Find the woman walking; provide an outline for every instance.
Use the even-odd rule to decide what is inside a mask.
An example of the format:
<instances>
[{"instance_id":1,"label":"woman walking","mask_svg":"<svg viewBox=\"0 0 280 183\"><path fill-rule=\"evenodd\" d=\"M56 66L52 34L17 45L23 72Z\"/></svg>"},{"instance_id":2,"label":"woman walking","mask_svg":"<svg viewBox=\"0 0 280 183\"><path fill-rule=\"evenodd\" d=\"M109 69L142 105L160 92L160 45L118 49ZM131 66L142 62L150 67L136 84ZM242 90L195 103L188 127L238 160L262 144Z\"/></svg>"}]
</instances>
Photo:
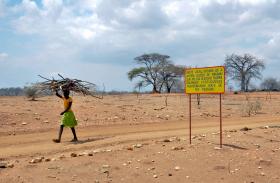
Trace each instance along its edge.
<instances>
[{"instance_id":1,"label":"woman walking","mask_svg":"<svg viewBox=\"0 0 280 183\"><path fill-rule=\"evenodd\" d=\"M59 134L57 139L53 139L53 142L58 143L62 142L61 141L61 137L63 132L63 128L66 127L70 127L74 137L71 141L71 142L75 142L78 141L75 130L75 126L77 125L77 121L73 112L71 109L73 101L71 97L69 96L70 92L68 89L63 89L63 96L61 96L56 90L56 96L62 99L63 99L64 105L64 111L59 114L63 116L62 117L60 127Z\"/></svg>"}]
</instances>

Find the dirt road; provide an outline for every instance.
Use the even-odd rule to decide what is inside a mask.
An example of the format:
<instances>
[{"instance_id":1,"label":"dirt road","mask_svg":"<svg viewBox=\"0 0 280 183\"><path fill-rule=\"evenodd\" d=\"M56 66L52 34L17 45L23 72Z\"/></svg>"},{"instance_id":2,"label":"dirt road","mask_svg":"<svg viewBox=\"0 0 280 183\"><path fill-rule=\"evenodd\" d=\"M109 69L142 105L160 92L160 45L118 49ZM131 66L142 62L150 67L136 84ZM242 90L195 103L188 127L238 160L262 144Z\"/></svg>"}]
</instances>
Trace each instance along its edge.
<instances>
[{"instance_id":1,"label":"dirt road","mask_svg":"<svg viewBox=\"0 0 280 183\"><path fill-rule=\"evenodd\" d=\"M72 135L70 129L65 129L62 138L62 143L58 144L53 143L52 139L57 137L61 102L54 97L45 97L35 102L26 101L23 97L0 97L0 128L0 183L42 183L57 182L64 183L75 182L79 183L124 182L130 183L155 182L165 183L176 182L190 182L194 183L215 182L228 182L233 183L240 182L253 183L262 182L279 183L280 155L280 130L279 126L280 116L280 96L276 92L269 101L264 93L251 95L247 102L244 95L227 95L223 100L223 149L219 149L219 117L217 100L216 96L204 96L201 107L194 104L193 113L193 145L189 145L189 139L187 99L184 95L170 95L168 99L168 106L164 105L165 97L161 95L144 95L137 98L133 95L119 96L108 96L101 101L97 101L90 98L75 97L75 110L79 123L77 130L79 143L71 143ZM254 104L261 104L262 110L253 112L248 118L248 101ZM253 129L245 132L239 130L246 126ZM257 128L271 125L276 127ZM9 168L3 168L3 162ZM31 160L39 160L36 164Z\"/></svg>"},{"instance_id":2,"label":"dirt road","mask_svg":"<svg viewBox=\"0 0 280 183\"><path fill-rule=\"evenodd\" d=\"M105 146L130 142L137 142L145 140L155 139L164 137L188 135L188 123L186 119L186 122L170 122L154 124L130 125L124 125L93 127L78 129L79 142L74 144L67 141L71 141L71 133L69 129L64 130L63 138L61 144L56 144L51 141L51 139L56 137L57 131L42 132L38 133L24 134L13 136L0 137L0 158L6 158L31 156L40 154L42 155L59 153L60 152L69 152L75 150L81 150ZM249 124L246 118L238 121L232 120L228 120L224 121L224 130L231 129L239 129L245 126L252 127L256 127L268 125L278 124L277 118L271 119L268 123L265 119L254 117L256 118L251 118ZM207 121L207 123L203 123L203 121L195 121L193 125L193 134L197 134L213 132L217 132L219 129L218 119L214 119L211 121Z\"/></svg>"}]
</instances>

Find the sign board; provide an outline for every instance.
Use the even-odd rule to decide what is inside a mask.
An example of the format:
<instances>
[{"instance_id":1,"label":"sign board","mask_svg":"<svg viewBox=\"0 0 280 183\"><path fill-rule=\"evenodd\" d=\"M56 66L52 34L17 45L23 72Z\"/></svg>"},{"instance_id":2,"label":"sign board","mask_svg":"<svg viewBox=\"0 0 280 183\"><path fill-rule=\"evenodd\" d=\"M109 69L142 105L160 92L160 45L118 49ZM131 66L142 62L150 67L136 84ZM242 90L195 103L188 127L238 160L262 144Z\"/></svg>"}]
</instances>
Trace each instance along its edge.
<instances>
[{"instance_id":1,"label":"sign board","mask_svg":"<svg viewBox=\"0 0 280 183\"><path fill-rule=\"evenodd\" d=\"M216 66L216 67L194 68L190 68L185 70L185 90L186 94L189 94L189 135L190 143L191 145L192 123L192 115L191 106L192 94L219 94L220 102L220 146L222 149L222 95L225 91L225 67L221 66Z\"/></svg>"},{"instance_id":2,"label":"sign board","mask_svg":"<svg viewBox=\"0 0 280 183\"><path fill-rule=\"evenodd\" d=\"M190 68L185 70L185 92L188 94L223 94L225 91L225 68L222 66L218 66L214 67L196 68Z\"/></svg>"}]
</instances>

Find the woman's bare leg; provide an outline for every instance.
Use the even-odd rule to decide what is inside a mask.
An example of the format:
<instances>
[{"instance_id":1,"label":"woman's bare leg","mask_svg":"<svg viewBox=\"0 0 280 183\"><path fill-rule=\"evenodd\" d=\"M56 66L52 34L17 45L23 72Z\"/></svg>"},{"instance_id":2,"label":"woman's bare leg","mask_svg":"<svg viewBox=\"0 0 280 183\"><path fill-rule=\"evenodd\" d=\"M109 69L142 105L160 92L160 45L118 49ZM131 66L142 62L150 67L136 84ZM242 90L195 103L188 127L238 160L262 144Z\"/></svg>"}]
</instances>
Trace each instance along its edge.
<instances>
[{"instance_id":1,"label":"woman's bare leg","mask_svg":"<svg viewBox=\"0 0 280 183\"><path fill-rule=\"evenodd\" d=\"M73 128L72 126L71 130L73 134L74 138L72 139L73 143L74 141L78 141L75 130L74 126Z\"/></svg>"},{"instance_id":2,"label":"woman's bare leg","mask_svg":"<svg viewBox=\"0 0 280 183\"><path fill-rule=\"evenodd\" d=\"M61 125L60 128L58 136L58 139L54 139L52 140L56 143L60 143L62 134L63 132L64 125Z\"/></svg>"}]
</instances>

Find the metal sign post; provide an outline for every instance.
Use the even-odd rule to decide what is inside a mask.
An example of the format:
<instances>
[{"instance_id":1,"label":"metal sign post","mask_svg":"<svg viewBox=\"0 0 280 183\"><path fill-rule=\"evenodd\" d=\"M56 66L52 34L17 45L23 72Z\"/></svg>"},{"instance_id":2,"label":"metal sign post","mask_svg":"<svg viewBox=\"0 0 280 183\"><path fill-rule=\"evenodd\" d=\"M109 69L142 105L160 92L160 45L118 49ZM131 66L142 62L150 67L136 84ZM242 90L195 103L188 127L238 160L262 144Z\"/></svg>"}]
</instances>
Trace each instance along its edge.
<instances>
[{"instance_id":1,"label":"metal sign post","mask_svg":"<svg viewBox=\"0 0 280 183\"><path fill-rule=\"evenodd\" d=\"M219 94L220 120L220 147L222 148L223 137L222 136L222 95L225 91L225 70L224 66L216 66L216 67L194 68L189 68L185 70L185 90L186 94L189 94L189 138L190 145L192 142L192 121L191 98L192 94Z\"/></svg>"},{"instance_id":2,"label":"metal sign post","mask_svg":"<svg viewBox=\"0 0 280 183\"><path fill-rule=\"evenodd\" d=\"M222 136L223 138L222 133L222 94L220 94L220 148L222 148Z\"/></svg>"},{"instance_id":3,"label":"metal sign post","mask_svg":"<svg viewBox=\"0 0 280 183\"><path fill-rule=\"evenodd\" d=\"M189 94L189 135L190 145L192 143L191 140L192 138L191 137L192 133L191 128L191 122L192 118L191 113L191 94Z\"/></svg>"}]
</instances>

